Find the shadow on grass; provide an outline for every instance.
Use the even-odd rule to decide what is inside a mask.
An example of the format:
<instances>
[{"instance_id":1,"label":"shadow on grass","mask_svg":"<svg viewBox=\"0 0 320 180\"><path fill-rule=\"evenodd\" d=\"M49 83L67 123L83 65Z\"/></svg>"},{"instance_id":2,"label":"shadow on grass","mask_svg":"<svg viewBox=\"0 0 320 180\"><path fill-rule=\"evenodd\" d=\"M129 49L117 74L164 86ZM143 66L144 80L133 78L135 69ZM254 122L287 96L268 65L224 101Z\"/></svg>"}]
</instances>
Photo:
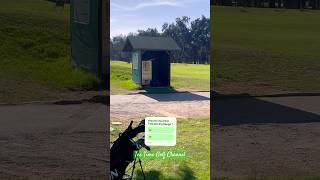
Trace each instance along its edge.
<instances>
[{"instance_id":1,"label":"shadow on grass","mask_svg":"<svg viewBox=\"0 0 320 180\"><path fill-rule=\"evenodd\" d=\"M210 93L211 97L223 99L240 98L244 98L249 97L253 98L266 97L292 97L309 96L320 96L320 92L318 93L283 93L277 94L259 95L253 95L248 93L230 94L221 94L217 92L213 91L210 91Z\"/></svg>"},{"instance_id":2,"label":"shadow on grass","mask_svg":"<svg viewBox=\"0 0 320 180\"><path fill-rule=\"evenodd\" d=\"M144 95L149 97L160 102L180 101L197 101L210 100L210 98L190 92L179 92L172 88L160 87L162 88L148 88L144 90L147 92L143 93Z\"/></svg>"},{"instance_id":3,"label":"shadow on grass","mask_svg":"<svg viewBox=\"0 0 320 180\"><path fill-rule=\"evenodd\" d=\"M183 166L180 166L178 171L176 173L177 176L173 177L169 177L165 175L167 174L157 170L152 170L144 172L145 174L146 180L174 180L178 179L185 180L195 180L197 179L192 169L186 165L181 165ZM141 170L138 170L136 174L136 180L144 180L143 175Z\"/></svg>"},{"instance_id":4,"label":"shadow on grass","mask_svg":"<svg viewBox=\"0 0 320 180\"><path fill-rule=\"evenodd\" d=\"M69 105L82 104L84 102L97 103L102 104L108 106L110 106L110 96L108 95L96 95L89 99L75 100L64 100L55 102L52 104L59 105Z\"/></svg>"},{"instance_id":5,"label":"shadow on grass","mask_svg":"<svg viewBox=\"0 0 320 180\"><path fill-rule=\"evenodd\" d=\"M163 94L170 93L174 93L178 92L177 90L171 87L143 87L145 88L141 88L143 89L147 92L144 93L149 94Z\"/></svg>"}]
</instances>

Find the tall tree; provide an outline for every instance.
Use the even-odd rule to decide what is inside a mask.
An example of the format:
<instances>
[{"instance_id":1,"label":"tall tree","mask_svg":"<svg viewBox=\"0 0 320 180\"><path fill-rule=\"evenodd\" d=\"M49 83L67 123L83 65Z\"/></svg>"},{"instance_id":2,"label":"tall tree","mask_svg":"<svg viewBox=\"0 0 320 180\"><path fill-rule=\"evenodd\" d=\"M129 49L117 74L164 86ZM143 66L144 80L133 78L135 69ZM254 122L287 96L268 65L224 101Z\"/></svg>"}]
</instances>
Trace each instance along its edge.
<instances>
[{"instance_id":1,"label":"tall tree","mask_svg":"<svg viewBox=\"0 0 320 180\"><path fill-rule=\"evenodd\" d=\"M162 27L162 32L160 32L155 28L148 28L145 30L138 30L136 34L131 33L126 36L116 36L111 39L110 50L112 60L121 60L130 61L130 56L122 51L125 42L127 37L132 36L168 36L173 38L177 43L181 49L181 51L173 52L173 62L186 63L208 63L209 59L210 29L210 19L203 16L191 22L189 17L184 16L180 18L176 18L176 21L172 23L164 23Z\"/></svg>"},{"instance_id":2,"label":"tall tree","mask_svg":"<svg viewBox=\"0 0 320 180\"><path fill-rule=\"evenodd\" d=\"M161 36L161 35L156 28L149 28L146 30L138 30L138 36L154 36L156 37Z\"/></svg>"},{"instance_id":3,"label":"tall tree","mask_svg":"<svg viewBox=\"0 0 320 180\"><path fill-rule=\"evenodd\" d=\"M194 63L208 63L209 61L210 41L210 19L207 18L203 16L202 17L195 20L191 22L191 27L192 39L191 43L192 53L194 54L193 59L194 57Z\"/></svg>"},{"instance_id":4,"label":"tall tree","mask_svg":"<svg viewBox=\"0 0 320 180\"><path fill-rule=\"evenodd\" d=\"M188 26L190 19L189 17L185 16L184 16L180 18L176 18L176 19L175 23L170 23L172 24L165 23L162 27L162 31L164 36L169 36L173 38L177 43L180 46L181 50L178 56L176 55L177 60L180 61L185 61L189 55L189 51L185 51L190 48L191 36L190 30Z\"/></svg>"}]
</instances>

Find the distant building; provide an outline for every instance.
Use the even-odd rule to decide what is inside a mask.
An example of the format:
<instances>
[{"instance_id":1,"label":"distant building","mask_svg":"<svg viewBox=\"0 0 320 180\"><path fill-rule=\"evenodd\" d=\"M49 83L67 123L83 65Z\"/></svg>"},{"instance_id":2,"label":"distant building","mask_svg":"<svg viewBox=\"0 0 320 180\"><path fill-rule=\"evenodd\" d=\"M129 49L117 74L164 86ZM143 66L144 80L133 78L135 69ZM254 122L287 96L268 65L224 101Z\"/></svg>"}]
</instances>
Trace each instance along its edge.
<instances>
[{"instance_id":1,"label":"distant building","mask_svg":"<svg viewBox=\"0 0 320 180\"><path fill-rule=\"evenodd\" d=\"M172 38L168 37L147 37L140 36L136 37L128 37L126 41L124 46L123 51L127 52L131 52L132 56L132 78L134 82L140 86L145 87L170 87L170 58L171 60L170 52L180 50L180 49L176 43Z\"/></svg>"}]
</instances>

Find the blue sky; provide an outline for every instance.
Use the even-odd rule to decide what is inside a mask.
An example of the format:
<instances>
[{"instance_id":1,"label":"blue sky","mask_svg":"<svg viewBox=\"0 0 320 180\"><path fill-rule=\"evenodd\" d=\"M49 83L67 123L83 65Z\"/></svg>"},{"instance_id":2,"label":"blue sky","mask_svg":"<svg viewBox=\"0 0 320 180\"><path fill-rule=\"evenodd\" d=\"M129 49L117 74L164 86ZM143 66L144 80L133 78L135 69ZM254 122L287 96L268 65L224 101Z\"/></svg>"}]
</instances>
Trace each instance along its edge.
<instances>
[{"instance_id":1,"label":"blue sky","mask_svg":"<svg viewBox=\"0 0 320 180\"><path fill-rule=\"evenodd\" d=\"M189 16L192 20L196 18L201 17L201 15L208 17L210 16L210 0L111 0L111 16L110 23L111 37L121 34L126 34L130 32L137 32L138 29L157 28L161 32L162 26L164 22L170 23L175 21L175 18L183 16Z\"/></svg>"}]
</instances>

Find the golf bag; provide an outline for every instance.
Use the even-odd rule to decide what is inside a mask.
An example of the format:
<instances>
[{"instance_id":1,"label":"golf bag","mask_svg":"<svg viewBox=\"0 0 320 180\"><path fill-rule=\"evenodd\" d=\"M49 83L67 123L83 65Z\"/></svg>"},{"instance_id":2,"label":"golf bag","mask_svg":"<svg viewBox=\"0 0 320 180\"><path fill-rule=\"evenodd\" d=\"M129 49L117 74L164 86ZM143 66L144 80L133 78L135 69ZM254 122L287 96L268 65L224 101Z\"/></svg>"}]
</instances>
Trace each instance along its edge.
<instances>
[{"instance_id":1,"label":"golf bag","mask_svg":"<svg viewBox=\"0 0 320 180\"><path fill-rule=\"evenodd\" d=\"M134 156L134 151L138 151L143 147L150 151L150 148L144 144L144 137L139 139L136 141L133 140L134 136L135 137L140 133L145 131L145 129L144 120L140 122L140 123L137 127L133 128L132 127L133 120L128 127L124 132L119 134L119 137L113 144L110 151L110 160L111 158L110 165L110 179L113 180L132 179L133 172L135 167L136 159ZM134 162L131 177L129 175L129 178L123 178L126 174L126 170L130 163L131 163ZM139 162L142 170L143 176L144 174L142 167L141 162L139 158Z\"/></svg>"}]
</instances>

